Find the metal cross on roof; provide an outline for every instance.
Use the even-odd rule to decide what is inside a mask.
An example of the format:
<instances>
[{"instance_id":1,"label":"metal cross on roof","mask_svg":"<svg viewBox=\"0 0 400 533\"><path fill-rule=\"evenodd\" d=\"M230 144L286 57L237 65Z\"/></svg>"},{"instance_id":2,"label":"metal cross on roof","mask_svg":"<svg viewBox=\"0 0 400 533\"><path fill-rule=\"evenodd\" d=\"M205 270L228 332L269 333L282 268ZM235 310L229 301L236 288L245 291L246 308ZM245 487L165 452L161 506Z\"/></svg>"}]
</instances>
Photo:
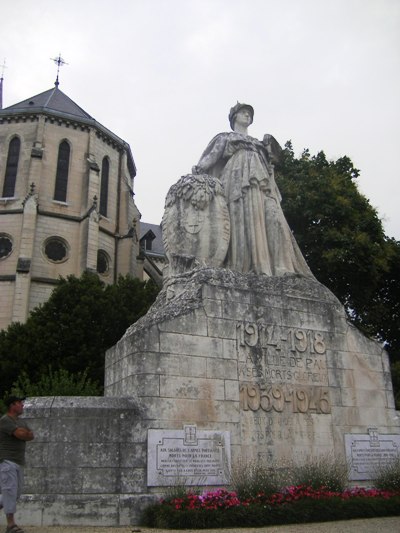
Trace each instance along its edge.
<instances>
[{"instance_id":1,"label":"metal cross on roof","mask_svg":"<svg viewBox=\"0 0 400 533\"><path fill-rule=\"evenodd\" d=\"M57 64L57 76L55 84L56 87L58 87L59 83L59 73L60 67L69 64L65 62L61 56L61 53L59 53L59 56L55 58L51 58L52 61Z\"/></svg>"}]
</instances>

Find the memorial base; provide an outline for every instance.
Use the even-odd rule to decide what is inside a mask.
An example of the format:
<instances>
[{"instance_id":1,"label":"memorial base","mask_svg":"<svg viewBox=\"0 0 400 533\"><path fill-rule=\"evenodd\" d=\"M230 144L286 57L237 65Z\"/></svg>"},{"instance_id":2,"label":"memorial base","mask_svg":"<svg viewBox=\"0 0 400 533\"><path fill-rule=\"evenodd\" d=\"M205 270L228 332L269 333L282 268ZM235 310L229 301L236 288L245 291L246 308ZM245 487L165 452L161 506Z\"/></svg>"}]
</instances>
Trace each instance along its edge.
<instances>
[{"instance_id":1,"label":"memorial base","mask_svg":"<svg viewBox=\"0 0 400 533\"><path fill-rule=\"evenodd\" d=\"M106 396L134 396L140 403L144 418L152 421L152 427L165 430L180 429L187 424L194 424L200 429L230 432L232 460L242 457L271 464L279 460L294 459L327 453L345 457L344 434L367 433L369 427L378 427L380 433L400 433L399 422L395 412L388 357L381 344L367 338L348 322L343 306L329 290L313 278L290 274L280 277L235 273L226 269L200 269L172 278L166 285L148 314L128 329L124 337L107 353L105 392Z\"/></svg>"},{"instance_id":2,"label":"memorial base","mask_svg":"<svg viewBox=\"0 0 400 533\"><path fill-rule=\"evenodd\" d=\"M388 357L380 344L367 338L348 322L343 307L332 293L314 279L296 275L277 277L238 274L227 270L207 268L176 276L167 282L147 315L130 327L119 343L106 353L105 398L65 398L39 399L27 406L26 414L38 438L27 446L27 496L23 523L35 525L67 524L120 526L138 523L141 509L164 492L166 485L195 484L210 488L227 484L231 466L241 458L273 466L280 460L298 462L305 458L327 454L341 459L346 457L346 445L359 460L363 437L374 430L385 444L389 438L397 442L400 426L394 405Z\"/></svg>"}]
</instances>

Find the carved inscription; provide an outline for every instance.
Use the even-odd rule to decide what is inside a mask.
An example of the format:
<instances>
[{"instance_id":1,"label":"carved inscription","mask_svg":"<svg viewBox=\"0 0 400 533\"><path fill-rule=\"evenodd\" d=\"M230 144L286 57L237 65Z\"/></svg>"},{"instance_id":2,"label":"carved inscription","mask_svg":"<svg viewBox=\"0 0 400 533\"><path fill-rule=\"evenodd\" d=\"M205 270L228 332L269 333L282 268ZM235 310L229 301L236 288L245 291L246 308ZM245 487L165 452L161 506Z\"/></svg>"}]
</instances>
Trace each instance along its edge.
<instances>
[{"instance_id":1,"label":"carved inscription","mask_svg":"<svg viewBox=\"0 0 400 533\"><path fill-rule=\"evenodd\" d=\"M262 379L270 383L288 383L304 385L328 385L328 380L326 362L326 343L323 333L315 330L284 327L259 323L238 322L237 327L237 341L239 360L239 374L242 380L247 381Z\"/></svg>"},{"instance_id":2,"label":"carved inscription","mask_svg":"<svg viewBox=\"0 0 400 533\"><path fill-rule=\"evenodd\" d=\"M239 322L237 325L238 339L241 346L254 346L259 345L264 348L271 348L276 351L282 351L295 353L326 354L326 347L323 334L312 330L308 330L282 327L260 323L251 323Z\"/></svg>"},{"instance_id":3,"label":"carved inscription","mask_svg":"<svg viewBox=\"0 0 400 533\"><path fill-rule=\"evenodd\" d=\"M238 322L236 328L239 365L239 374L241 379L240 392L240 406L245 411L272 413L302 413L331 414L331 405L329 395L326 359L327 347L323 332L308 329L294 328L272 325L256 322Z\"/></svg>"},{"instance_id":4,"label":"carved inscription","mask_svg":"<svg viewBox=\"0 0 400 533\"><path fill-rule=\"evenodd\" d=\"M242 409L246 411L250 410L255 411L261 410L268 412L274 411L280 413L288 409L293 413L307 413L312 412L320 414L327 414L331 413L331 406L329 396L329 389L321 387L295 388L284 386L267 386L254 383L242 383L240 387L240 404Z\"/></svg>"},{"instance_id":5,"label":"carved inscription","mask_svg":"<svg viewBox=\"0 0 400 533\"><path fill-rule=\"evenodd\" d=\"M227 483L226 474L230 467L230 433L225 431L197 430L196 425L184 426L184 430L148 430L148 486L154 486L175 485L182 482L186 485L218 485Z\"/></svg>"},{"instance_id":6,"label":"carved inscription","mask_svg":"<svg viewBox=\"0 0 400 533\"><path fill-rule=\"evenodd\" d=\"M387 435L379 434L375 428L368 428L369 435L357 434L345 434L345 440L346 456L350 465L349 479L354 481L374 479L377 470L382 467L388 466L400 457L400 435L392 434Z\"/></svg>"},{"instance_id":7,"label":"carved inscription","mask_svg":"<svg viewBox=\"0 0 400 533\"><path fill-rule=\"evenodd\" d=\"M311 439L313 435L314 427L312 418L303 416L301 424L296 422L293 416L284 416L276 417L270 414L263 413L260 415L256 414L253 418L254 424L254 435L258 443L267 445L272 444L274 440L285 441L290 441L295 438L302 440Z\"/></svg>"}]
</instances>

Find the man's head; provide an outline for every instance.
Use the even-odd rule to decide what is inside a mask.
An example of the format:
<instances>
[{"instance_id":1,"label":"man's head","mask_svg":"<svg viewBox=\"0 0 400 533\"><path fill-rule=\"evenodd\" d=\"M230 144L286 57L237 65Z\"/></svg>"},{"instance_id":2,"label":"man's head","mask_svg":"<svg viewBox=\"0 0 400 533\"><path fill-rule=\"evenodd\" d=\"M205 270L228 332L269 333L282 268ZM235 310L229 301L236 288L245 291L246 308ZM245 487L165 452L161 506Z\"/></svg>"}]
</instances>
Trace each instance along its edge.
<instances>
[{"instance_id":1,"label":"man's head","mask_svg":"<svg viewBox=\"0 0 400 533\"><path fill-rule=\"evenodd\" d=\"M18 416L20 414L23 412L23 402L25 399L25 397L12 395L8 397L7 397L4 402L7 408L8 412L10 412Z\"/></svg>"}]
</instances>

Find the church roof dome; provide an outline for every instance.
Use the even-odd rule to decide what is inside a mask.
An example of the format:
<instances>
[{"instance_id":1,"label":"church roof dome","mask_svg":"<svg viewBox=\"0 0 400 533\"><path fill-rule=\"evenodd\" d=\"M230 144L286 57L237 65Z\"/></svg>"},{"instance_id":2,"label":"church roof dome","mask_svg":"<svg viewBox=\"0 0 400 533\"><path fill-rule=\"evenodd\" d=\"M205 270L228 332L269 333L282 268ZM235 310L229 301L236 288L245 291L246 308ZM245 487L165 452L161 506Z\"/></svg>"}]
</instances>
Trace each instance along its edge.
<instances>
[{"instance_id":1,"label":"church roof dome","mask_svg":"<svg viewBox=\"0 0 400 533\"><path fill-rule=\"evenodd\" d=\"M3 109L2 112L8 112L12 111L21 112L41 112L39 111L57 112L75 117L78 119L94 119L56 86L51 89Z\"/></svg>"},{"instance_id":2,"label":"church roof dome","mask_svg":"<svg viewBox=\"0 0 400 533\"><path fill-rule=\"evenodd\" d=\"M100 131L118 145L123 147L127 151L128 157L128 167L132 177L136 176L136 168L130 148L128 144L108 129L98 122L58 88L58 83L55 87L5 108L0 109L0 124L10 116L14 117L39 114L49 115L58 117L68 122L71 121L86 124L95 128Z\"/></svg>"}]
</instances>

